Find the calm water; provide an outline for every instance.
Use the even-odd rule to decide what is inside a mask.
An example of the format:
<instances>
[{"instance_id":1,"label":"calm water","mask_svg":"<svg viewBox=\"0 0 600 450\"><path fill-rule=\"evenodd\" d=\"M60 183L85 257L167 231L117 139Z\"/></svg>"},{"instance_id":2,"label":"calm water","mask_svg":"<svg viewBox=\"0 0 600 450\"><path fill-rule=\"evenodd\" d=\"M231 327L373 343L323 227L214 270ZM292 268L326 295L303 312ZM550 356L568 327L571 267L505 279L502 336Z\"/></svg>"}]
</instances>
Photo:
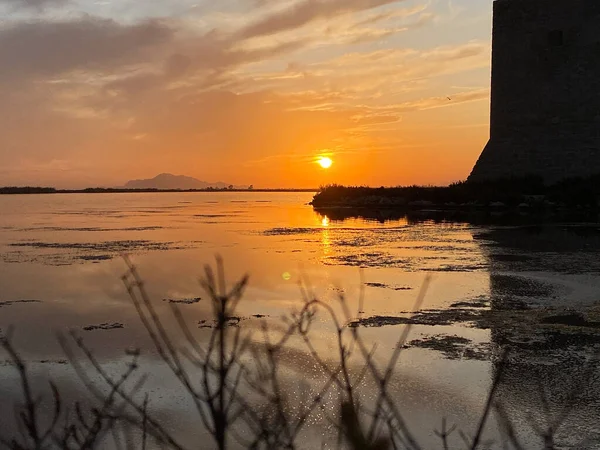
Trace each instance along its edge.
<instances>
[{"instance_id":1,"label":"calm water","mask_svg":"<svg viewBox=\"0 0 600 450\"><path fill-rule=\"evenodd\" d=\"M543 227L485 226L404 218L392 220L336 219L335 215L319 214L308 206L312 193L172 193L148 194L18 196L0 196L0 305L0 329L15 325L15 341L40 379L52 375L76 394L79 388L56 339L56 333L77 330L108 367L122 365L124 348L142 347L150 376L148 383L156 409L181 430L194 429L182 391L168 379L168 371L157 361L121 280L127 268L120 255L129 254L145 280L148 291L166 322L170 323L169 299L182 300L204 296L198 282L204 265L213 263L216 254L222 255L230 281L249 272L250 284L240 310L242 330L259 331L264 316L273 323L303 305L299 282L303 279L318 297L334 305L342 293L356 317L374 318L370 325L382 325L381 316L407 317L427 274L433 275L422 310L397 369L392 388L415 433L427 448L437 442L433 432L444 417L471 433L481 411L499 352L508 346L514 350L499 394L527 445L536 443L531 423L546 427L542 417L557 415L567 400L573 384L600 347L595 319L600 298L600 233L598 225L556 225ZM594 440L598 435L600 396L596 382L578 389L577 406L571 410L560 437L559 447L572 448L585 437ZM377 343L377 358L385 362L405 325L361 327L366 340ZM201 340L209 331L196 327L199 321L210 319L208 304L204 301L178 305ZM312 377L304 359L287 358L286 371L301 396L301 382ZM14 369L6 364L0 367L2 399L16 399ZM319 322L317 347L324 355L333 352L333 335L324 318ZM586 316L584 326L571 327L547 318L564 315L566 310L576 310ZM549 414L541 415L541 385L552 399ZM104 323L120 323L121 329L87 331L83 328ZM7 400L2 406L4 416L12 408ZM182 439L199 439L196 430ZM488 437L498 438L492 425ZM0 421L0 428L6 431L8 421ZM360 308L358 300L364 292L364 303ZM581 448L595 448L590 441Z\"/></svg>"}]
</instances>

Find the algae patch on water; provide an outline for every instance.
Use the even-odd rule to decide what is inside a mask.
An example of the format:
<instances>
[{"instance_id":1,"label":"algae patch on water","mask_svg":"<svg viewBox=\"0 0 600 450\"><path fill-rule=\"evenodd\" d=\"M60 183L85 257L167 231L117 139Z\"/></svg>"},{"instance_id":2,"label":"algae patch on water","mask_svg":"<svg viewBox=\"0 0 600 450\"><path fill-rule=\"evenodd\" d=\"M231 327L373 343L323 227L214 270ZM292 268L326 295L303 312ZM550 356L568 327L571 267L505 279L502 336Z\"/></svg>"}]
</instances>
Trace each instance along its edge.
<instances>
[{"instance_id":1,"label":"algae patch on water","mask_svg":"<svg viewBox=\"0 0 600 450\"><path fill-rule=\"evenodd\" d=\"M200 241L179 242L167 241L163 242L147 240L122 240L91 242L49 242L30 240L24 240L7 245L18 250L4 253L0 257L6 262L12 263L31 262L49 265L68 265L85 262L97 262L109 260L123 254L139 253L155 251L181 250L195 247Z\"/></svg>"},{"instance_id":2,"label":"algae patch on water","mask_svg":"<svg viewBox=\"0 0 600 450\"><path fill-rule=\"evenodd\" d=\"M367 282L366 281L365 286L374 288L389 289L397 291L408 290L412 290L412 287L404 286L399 286L389 285L385 283L377 282Z\"/></svg>"},{"instance_id":3,"label":"algae patch on water","mask_svg":"<svg viewBox=\"0 0 600 450\"><path fill-rule=\"evenodd\" d=\"M96 325L91 325L85 326L84 325L83 330L87 331L102 330L106 330L121 329L125 326L121 323L116 322L114 323L103 323Z\"/></svg>"},{"instance_id":4,"label":"algae patch on water","mask_svg":"<svg viewBox=\"0 0 600 450\"><path fill-rule=\"evenodd\" d=\"M321 232L322 230L318 228L306 228L282 227L277 228L272 228L264 231L263 234L266 236L283 236L290 235L309 234Z\"/></svg>"},{"instance_id":5,"label":"algae patch on water","mask_svg":"<svg viewBox=\"0 0 600 450\"><path fill-rule=\"evenodd\" d=\"M16 304L35 303L41 303L41 301L40 300L28 299L23 299L19 300L16 300L0 301L0 308L6 306L11 306Z\"/></svg>"},{"instance_id":6,"label":"algae patch on water","mask_svg":"<svg viewBox=\"0 0 600 450\"><path fill-rule=\"evenodd\" d=\"M441 352L447 359L452 359L489 360L491 353L491 345L488 343L476 343L470 339L455 335L447 335L441 334L429 336L419 339L415 339L406 344L405 348L422 348Z\"/></svg>"},{"instance_id":7,"label":"algae patch on water","mask_svg":"<svg viewBox=\"0 0 600 450\"><path fill-rule=\"evenodd\" d=\"M173 304L193 304L197 303L201 301L201 297L191 297L189 298L181 298L177 299L173 298L167 298L163 299L164 302L168 302Z\"/></svg>"}]
</instances>

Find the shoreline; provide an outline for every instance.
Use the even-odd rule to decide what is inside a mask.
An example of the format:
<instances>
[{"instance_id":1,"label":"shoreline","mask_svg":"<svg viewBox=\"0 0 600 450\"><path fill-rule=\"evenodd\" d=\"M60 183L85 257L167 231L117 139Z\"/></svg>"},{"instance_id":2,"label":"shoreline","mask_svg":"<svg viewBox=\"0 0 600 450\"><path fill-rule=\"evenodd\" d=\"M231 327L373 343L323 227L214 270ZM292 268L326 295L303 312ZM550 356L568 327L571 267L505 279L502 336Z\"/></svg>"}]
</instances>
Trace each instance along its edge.
<instances>
[{"instance_id":1,"label":"shoreline","mask_svg":"<svg viewBox=\"0 0 600 450\"><path fill-rule=\"evenodd\" d=\"M329 185L316 192L311 204L315 209L326 208L343 208L351 210L366 210L381 209L407 212L428 210L441 212L468 213L483 211L496 214L512 213L517 214L525 213L538 216L561 214L582 213L587 214L600 212L600 175L584 179L567 179L555 184L547 185L540 179L532 177L496 180L483 182L462 181L446 186L424 186L384 187L378 188L355 186Z\"/></svg>"},{"instance_id":2,"label":"shoreline","mask_svg":"<svg viewBox=\"0 0 600 450\"><path fill-rule=\"evenodd\" d=\"M597 226L600 222L600 214L597 210L589 209L567 209L500 208L481 207L458 207L452 208L440 206L420 207L398 206L394 207L384 206L317 206L313 206L314 211L322 216L326 216L333 221L342 221L350 219L358 219L383 223L405 219L410 223L419 223L429 221L438 223L445 222L465 223L477 226L495 225L516 226L563 225L571 224Z\"/></svg>"},{"instance_id":3,"label":"shoreline","mask_svg":"<svg viewBox=\"0 0 600 450\"><path fill-rule=\"evenodd\" d=\"M258 188L252 189L130 189L108 188L63 189L47 188L24 188L0 187L0 195L31 195L42 194L46 195L55 194L116 194L139 193L229 193L233 192L238 193L242 192L247 193L296 193L316 193L319 189L262 189Z\"/></svg>"}]
</instances>

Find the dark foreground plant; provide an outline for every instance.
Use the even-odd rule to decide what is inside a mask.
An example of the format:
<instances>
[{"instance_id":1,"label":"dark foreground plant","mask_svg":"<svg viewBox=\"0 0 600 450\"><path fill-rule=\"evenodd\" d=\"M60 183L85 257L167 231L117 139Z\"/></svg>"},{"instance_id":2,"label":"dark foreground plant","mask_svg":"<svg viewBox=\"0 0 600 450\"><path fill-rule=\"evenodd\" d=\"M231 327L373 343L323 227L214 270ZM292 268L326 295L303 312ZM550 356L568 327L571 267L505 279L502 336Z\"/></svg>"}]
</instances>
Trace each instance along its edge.
<instances>
[{"instance_id":1,"label":"dark foreground plant","mask_svg":"<svg viewBox=\"0 0 600 450\"><path fill-rule=\"evenodd\" d=\"M301 309L274 329L265 321L262 326L262 339L258 343L232 322L248 281L246 276L227 289L222 261L217 260L216 272L207 265L201 282L210 299L214 323L208 338L200 341L193 335L176 304L170 305L187 345L181 349L158 314L134 265L127 258L128 271L123 280L139 316L157 352L193 402L199 423L213 440L212 446L221 449L239 447L252 449L307 448L304 438L311 433L309 423L319 412L333 432L331 446L356 450L421 449L390 391L389 384L410 331L410 325L405 326L386 365L382 367L374 361L375 347L367 345L357 326L352 326L358 315L353 315L344 296L340 293L337 306L318 299L305 282L300 286L304 301ZM53 414L48 417L42 411L43 398L34 392L27 366L14 347L10 330L0 341L19 374L24 402L17 407L18 432L13 436L0 436L0 443L11 450L32 449L93 449L110 447L133 449L161 448L170 449L205 448L205 441L188 448L149 408L149 398L143 388L145 379L138 366L139 351L129 351L130 362L122 374L114 376L103 367L81 338L73 333L68 337L60 336L60 342L73 367L89 392L89 397L67 406L54 382L49 384ZM484 409L471 437L443 421L440 429L435 431L443 449L458 448L450 444L450 436L460 437L461 448L471 449L488 448L490 444L482 439L490 414L494 413L503 430L503 448L524 448L511 421L496 394L507 362L505 351L497 361L495 374ZM308 386L302 403L293 405L282 369L284 356L294 342L303 346L305 353L322 374L314 386ZM323 357L316 347L313 332L316 317L324 313L334 330L336 354ZM554 435L575 403L577 386L571 401L546 427L538 427L537 432L543 438L545 450L555 448ZM415 311L421 307L429 282L427 278L415 302ZM367 399L362 393L364 385L374 386L375 395ZM92 368L91 372L82 365L78 353L83 355ZM362 291L357 311L362 311Z\"/></svg>"}]
</instances>

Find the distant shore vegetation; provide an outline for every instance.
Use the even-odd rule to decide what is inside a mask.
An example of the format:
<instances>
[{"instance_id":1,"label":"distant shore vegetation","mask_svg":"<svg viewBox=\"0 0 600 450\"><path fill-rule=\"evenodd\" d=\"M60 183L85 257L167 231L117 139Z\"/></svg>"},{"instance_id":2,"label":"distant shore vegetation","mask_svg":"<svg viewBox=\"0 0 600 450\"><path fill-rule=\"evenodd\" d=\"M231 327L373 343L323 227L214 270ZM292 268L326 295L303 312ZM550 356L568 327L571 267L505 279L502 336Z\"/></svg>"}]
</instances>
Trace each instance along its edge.
<instances>
[{"instance_id":1,"label":"distant shore vegetation","mask_svg":"<svg viewBox=\"0 0 600 450\"><path fill-rule=\"evenodd\" d=\"M43 187L27 186L23 187L15 186L8 186L6 187L0 187L0 195L5 194L57 194L80 193L156 193L179 192L315 192L319 190L315 188L311 189L292 188L290 189L279 188L253 188L252 186L243 189L230 187L226 188L218 188L210 187L202 189L168 189L146 188L102 188L98 187L94 188L76 189L58 189L51 187Z\"/></svg>"},{"instance_id":2,"label":"distant shore vegetation","mask_svg":"<svg viewBox=\"0 0 600 450\"><path fill-rule=\"evenodd\" d=\"M56 189L51 187L39 187L27 186L23 187L13 186L8 186L4 187L0 187L0 194L33 194L52 193L56 193Z\"/></svg>"},{"instance_id":3,"label":"distant shore vegetation","mask_svg":"<svg viewBox=\"0 0 600 450\"><path fill-rule=\"evenodd\" d=\"M591 177L566 179L553 184L545 184L541 177L521 177L479 182L462 181L446 186L421 186L387 187L345 186L334 184L321 187L314 197L311 203L314 207L390 207L413 209L433 207L456 208L486 207L495 208L517 208L521 207L540 208L574 208L598 209L600 197L600 175Z\"/></svg>"}]
</instances>

